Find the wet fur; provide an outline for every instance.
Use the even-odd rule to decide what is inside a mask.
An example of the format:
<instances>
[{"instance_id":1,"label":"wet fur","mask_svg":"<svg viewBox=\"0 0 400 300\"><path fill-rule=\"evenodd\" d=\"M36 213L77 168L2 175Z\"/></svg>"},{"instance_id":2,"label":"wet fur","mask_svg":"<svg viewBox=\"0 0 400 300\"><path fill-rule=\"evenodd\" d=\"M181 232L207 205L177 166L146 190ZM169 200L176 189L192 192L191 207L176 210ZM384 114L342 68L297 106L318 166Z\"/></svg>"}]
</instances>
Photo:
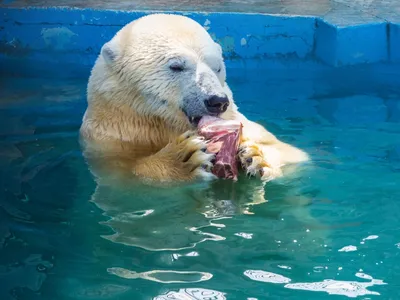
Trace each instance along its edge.
<instances>
[{"instance_id":1,"label":"wet fur","mask_svg":"<svg viewBox=\"0 0 400 300\"><path fill-rule=\"evenodd\" d=\"M283 176L282 169L284 165L308 160L308 155L299 149L282 142L260 125L249 120L239 112L234 102L232 94L225 80L226 76L220 47L213 42L206 31L198 24L185 17L161 14L142 18L127 25L109 42L104 45L90 76L88 87L88 107L84 117L81 132L85 156L103 168L142 178L158 181L190 181L197 178L209 179L214 177L203 169L211 164L212 155L204 153L205 142L196 135L182 110L183 106L193 114L204 114L203 98L211 93L217 95L226 94L230 101L229 109L220 117L239 120L243 123L243 139L240 145L239 158L246 173L268 180ZM187 55L196 65L196 74L182 83L163 66L180 55ZM154 27L151 32L146 31L150 23Z\"/></svg>"}]
</instances>

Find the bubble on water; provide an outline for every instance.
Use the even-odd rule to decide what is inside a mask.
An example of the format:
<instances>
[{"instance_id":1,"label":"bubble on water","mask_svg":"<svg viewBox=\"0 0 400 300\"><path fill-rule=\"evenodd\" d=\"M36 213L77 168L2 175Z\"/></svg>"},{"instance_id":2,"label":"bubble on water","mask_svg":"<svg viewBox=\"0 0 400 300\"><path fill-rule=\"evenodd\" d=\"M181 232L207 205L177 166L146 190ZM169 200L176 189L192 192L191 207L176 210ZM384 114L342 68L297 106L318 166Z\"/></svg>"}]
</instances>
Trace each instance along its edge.
<instances>
[{"instance_id":1,"label":"bubble on water","mask_svg":"<svg viewBox=\"0 0 400 300\"><path fill-rule=\"evenodd\" d=\"M199 255L199 253L195 251L191 251L193 252L190 252L186 254L180 254L176 253L172 254L173 259L177 260L179 258L183 256L190 257L200 256Z\"/></svg>"},{"instance_id":2,"label":"bubble on water","mask_svg":"<svg viewBox=\"0 0 400 300\"><path fill-rule=\"evenodd\" d=\"M359 243L364 244L366 240L372 240L377 239L380 237L377 235L371 235L367 237L362 239L363 240Z\"/></svg>"},{"instance_id":3,"label":"bubble on water","mask_svg":"<svg viewBox=\"0 0 400 300\"><path fill-rule=\"evenodd\" d=\"M235 233L236 236L238 236L242 237L246 239L252 239L253 234L251 233Z\"/></svg>"},{"instance_id":4,"label":"bubble on water","mask_svg":"<svg viewBox=\"0 0 400 300\"><path fill-rule=\"evenodd\" d=\"M348 245L350 246L346 246L338 250L340 252L350 252L357 251L357 247L352 245Z\"/></svg>"},{"instance_id":5,"label":"bubble on water","mask_svg":"<svg viewBox=\"0 0 400 300\"><path fill-rule=\"evenodd\" d=\"M313 271L316 273L321 273L324 268L323 266L317 266L313 268Z\"/></svg>"},{"instance_id":6,"label":"bubble on water","mask_svg":"<svg viewBox=\"0 0 400 300\"><path fill-rule=\"evenodd\" d=\"M277 266L280 268L285 269L289 269L290 271L291 267L290 266L280 265Z\"/></svg>"}]
</instances>

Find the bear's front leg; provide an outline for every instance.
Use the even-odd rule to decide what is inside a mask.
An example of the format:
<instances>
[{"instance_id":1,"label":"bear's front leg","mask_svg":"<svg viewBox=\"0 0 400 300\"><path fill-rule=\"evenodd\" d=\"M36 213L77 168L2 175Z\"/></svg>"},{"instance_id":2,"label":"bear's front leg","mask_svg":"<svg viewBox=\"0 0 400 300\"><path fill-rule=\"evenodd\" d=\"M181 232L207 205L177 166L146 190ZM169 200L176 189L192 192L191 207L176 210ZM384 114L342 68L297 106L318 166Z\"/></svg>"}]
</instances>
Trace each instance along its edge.
<instances>
[{"instance_id":1,"label":"bear's front leg","mask_svg":"<svg viewBox=\"0 0 400 300\"><path fill-rule=\"evenodd\" d=\"M142 158L136 162L133 171L135 175L146 178L163 181L189 181L197 178L206 179L211 179L216 178L210 171L212 167L212 161L215 155L207 152L206 141L195 132L190 131L183 134L156 153L150 156Z\"/></svg>"}]
</instances>

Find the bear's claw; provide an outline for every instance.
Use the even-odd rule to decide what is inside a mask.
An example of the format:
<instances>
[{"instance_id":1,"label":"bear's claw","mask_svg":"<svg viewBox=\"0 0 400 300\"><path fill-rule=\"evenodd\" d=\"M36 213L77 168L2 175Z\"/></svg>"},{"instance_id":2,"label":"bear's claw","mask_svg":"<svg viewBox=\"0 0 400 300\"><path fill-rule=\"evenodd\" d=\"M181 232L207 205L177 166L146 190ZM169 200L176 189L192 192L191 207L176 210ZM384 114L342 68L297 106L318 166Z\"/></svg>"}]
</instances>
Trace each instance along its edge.
<instances>
[{"instance_id":1,"label":"bear's claw","mask_svg":"<svg viewBox=\"0 0 400 300\"><path fill-rule=\"evenodd\" d=\"M246 142L239 145L238 157L242 167L245 171L247 176L252 176L259 177L263 181L269 181L281 175L281 169L276 167L271 166L266 159L260 146L255 143L250 142Z\"/></svg>"},{"instance_id":2,"label":"bear's claw","mask_svg":"<svg viewBox=\"0 0 400 300\"><path fill-rule=\"evenodd\" d=\"M212 161L215 157L215 155L211 153L207 152L207 147L205 139L202 137L197 135L197 132L193 131L188 131L178 137L176 143L178 158L184 165L186 170L190 173L191 177L200 177L204 179L210 179L216 177L210 172L213 166Z\"/></svg>"}]
</instances>

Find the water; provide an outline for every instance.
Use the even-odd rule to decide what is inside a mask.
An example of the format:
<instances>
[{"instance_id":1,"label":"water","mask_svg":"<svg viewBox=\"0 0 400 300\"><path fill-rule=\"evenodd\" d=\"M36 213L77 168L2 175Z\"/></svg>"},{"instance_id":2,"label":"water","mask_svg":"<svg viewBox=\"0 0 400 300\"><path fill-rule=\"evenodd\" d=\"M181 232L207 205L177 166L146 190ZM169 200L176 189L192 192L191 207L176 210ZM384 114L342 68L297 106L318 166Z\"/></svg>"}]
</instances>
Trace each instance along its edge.
<instances>
[{"instance_id":1,"label":"water","mask_svg":"<svg viewBox=\"0 0 400 300\"><path fill-rule=\"evenodd\" d=\"M255 179L240 178L237 184L221 180L210 185L202 183L187 186L151 188L103 174L98 178L82 157L77 139L77 133L85 106L86 78L68 79L2 78L0 82L0 299L300 299L350 298L371 299L377 295L384 299L399 299L400 251L400 186L400 95L399 80L383 67L374 73L364 70L327 71L311 72L304 70L291 71L229 70L230 82L240 108L248 117L265 125L280 138L306 150L312 156L314 164L302 166L297 177L270 182L264 187Z\"/></svg>"}]
</instances>

